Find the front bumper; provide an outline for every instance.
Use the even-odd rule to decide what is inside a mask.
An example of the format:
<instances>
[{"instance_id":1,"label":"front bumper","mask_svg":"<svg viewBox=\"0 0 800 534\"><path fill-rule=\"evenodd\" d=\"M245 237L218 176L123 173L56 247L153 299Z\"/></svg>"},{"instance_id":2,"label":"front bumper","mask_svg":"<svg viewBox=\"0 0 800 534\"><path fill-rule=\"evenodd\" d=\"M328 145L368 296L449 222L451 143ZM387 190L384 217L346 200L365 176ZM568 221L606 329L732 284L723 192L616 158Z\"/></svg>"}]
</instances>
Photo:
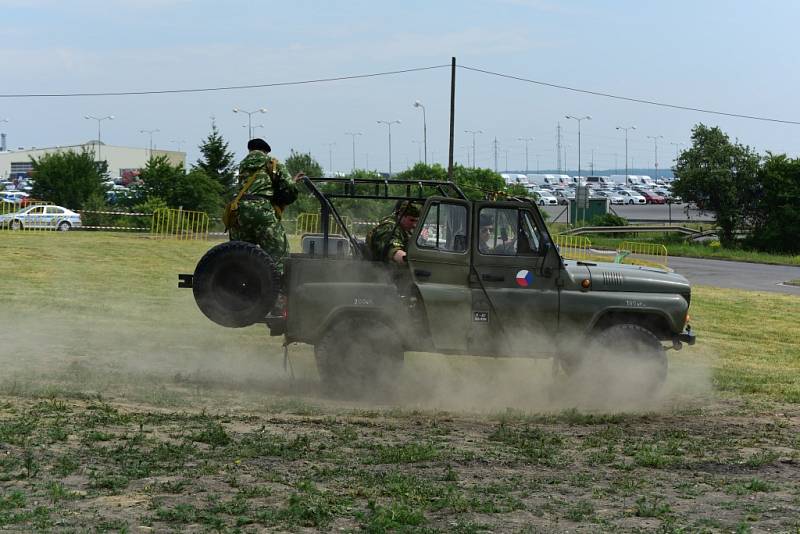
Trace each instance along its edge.
<instances>
[{"instance_id":1,"label":"front bumper","mask_svg":"<svg viewBox=\"0 0 800 534\"><path fill-rule=\"evenodd\" d=\"M686 325L686 327L684 331L678 334L674 335L672 339L673 343L673 347L675 350L679 350L682 348L682 344L685 343L690 346L693 346L696 342L696 336L692 330L690 325Z\"/></svg>"}]
</instances>

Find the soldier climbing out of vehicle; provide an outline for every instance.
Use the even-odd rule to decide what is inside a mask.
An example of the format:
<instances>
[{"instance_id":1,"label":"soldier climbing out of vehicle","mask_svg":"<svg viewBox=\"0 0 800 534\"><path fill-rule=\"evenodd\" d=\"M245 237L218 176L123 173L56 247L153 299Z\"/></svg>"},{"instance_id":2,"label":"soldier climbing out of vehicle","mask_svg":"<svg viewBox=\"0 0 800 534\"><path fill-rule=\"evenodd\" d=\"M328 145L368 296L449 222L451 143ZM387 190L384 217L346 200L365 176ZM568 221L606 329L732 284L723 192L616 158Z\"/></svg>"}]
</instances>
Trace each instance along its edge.
<instances>
[{"instance_id":1,"label":"soldier climbing out of vehicle","mask_svg":"<svg viewBox=\"0 0 800 534\"><path fill-rule=\"evenodd\" d=\"M405 263L409 239L419 221L420 213L420 206L407 200L397 203L392 215L385 218L366 235L366 245L370 258L375 261L390 262L401 265Z\"/></svg>"},{"instance_id":2,"label":"soldier climbing out of vehicle","mask_svg":"<svg viewBox=\"0 0 800 534\"><path fill-rule=\"evenodd\" d=\"M282 214L286 207L296 200L298 193L295 183L305 175L301 171L292 180L288 179L286 172L278 160L270 156L271 147L265 140L257 138L249 141L247 145L249 152L239 165L239 180L241 189L236 198L226 208L226 223L231 239L256 244L271 257L278 272L283 274L284 262L289 253L288 241L281 220Z\"/></svg>"}]
</instances>

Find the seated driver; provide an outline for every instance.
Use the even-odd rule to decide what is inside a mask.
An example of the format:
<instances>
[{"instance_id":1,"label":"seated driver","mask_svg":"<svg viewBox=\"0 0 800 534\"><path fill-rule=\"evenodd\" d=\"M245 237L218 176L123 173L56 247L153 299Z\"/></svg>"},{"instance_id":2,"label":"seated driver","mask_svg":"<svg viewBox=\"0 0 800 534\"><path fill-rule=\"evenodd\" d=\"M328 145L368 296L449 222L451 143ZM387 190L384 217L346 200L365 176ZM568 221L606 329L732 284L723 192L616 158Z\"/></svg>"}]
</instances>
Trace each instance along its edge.
<instances>
[{"instance_id":1,"label":"seated driver","mask_svg":"<svg viewBox=\"0 0 800 534\"><path fill-rule=\"evenodd\" d=\"M419 221L420 213L420 206L409 201L401 201L396 205L393 215L384 219L366 235L366 243L371 259L390 263L405 264L409 239Z\"/></svg>"}]
</instances>

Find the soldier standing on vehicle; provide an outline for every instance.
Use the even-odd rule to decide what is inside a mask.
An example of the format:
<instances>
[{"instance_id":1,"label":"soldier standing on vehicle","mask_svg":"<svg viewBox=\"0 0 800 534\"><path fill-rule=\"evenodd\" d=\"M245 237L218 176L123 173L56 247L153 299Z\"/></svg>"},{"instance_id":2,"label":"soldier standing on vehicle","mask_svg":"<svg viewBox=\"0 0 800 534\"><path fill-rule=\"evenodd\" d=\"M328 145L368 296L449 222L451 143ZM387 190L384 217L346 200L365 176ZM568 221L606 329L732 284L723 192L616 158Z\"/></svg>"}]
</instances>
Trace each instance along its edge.
<instances>
[{"instance_id":1,"label":"soldier standing on vehicle","mask_svg":"<svg viewBox=\"0 0 800 534\"><path fill-rule=\"evenodd\" d=\"M419 220L420 214L419 206L409 201L402 201L396 207L392 216L385 218L366 235L366 245L372 259L377 261L392 262L399 264L403 264L405 260L409 239Z\"/></svg>"},{"instance_id":2,"label":"soldier standing on vehicle","mask_svg":"<svg viewBox=\"0 0 800 534\"><path fill-rule=\"evenodd\" d=\"M262 139L257 138L249 141L247 145L249 152L239 165L239 182L241 187L251 182L238 204L235 220L230 229L230 240L240 240L259 245L274 261L277 270L282 274L284 266L283 262L288 257L289 249L287 238L281 220L283 210L297 199L298 192L295 182L304 176L302 172L297 174L293 181L287 178L286 171L278 160L268 155L271 149L268 143Z\"/></svg>"}]
</instances>

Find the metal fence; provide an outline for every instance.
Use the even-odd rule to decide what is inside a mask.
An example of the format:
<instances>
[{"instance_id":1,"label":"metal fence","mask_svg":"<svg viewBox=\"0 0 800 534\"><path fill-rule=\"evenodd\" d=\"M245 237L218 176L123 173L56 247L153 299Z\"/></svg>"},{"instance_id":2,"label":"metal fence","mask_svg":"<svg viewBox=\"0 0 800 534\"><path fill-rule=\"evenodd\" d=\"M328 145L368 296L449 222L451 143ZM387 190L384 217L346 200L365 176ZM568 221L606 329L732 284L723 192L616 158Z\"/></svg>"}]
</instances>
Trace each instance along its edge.
<instances>
[{"instance_id":1,"label":"metal fence","mask_svg":"<svg viewBox=\"0 0 800 534\"><path fill-rule=\"evenodd\" d=\"M177 239L180 240L193 240L208 239L210 220L206 212L191 211L179 209L163 208L155 211L152 216L152 220L150 229L150 233L153 237Z\"/></svg>"},{"instance_id":2,"label":"metal fence","mask_svg":"<svg viewBox=\"0 0 800 534\"><path fill-rule=\"evenodd\" d=\"M591 242L586 236L560 235L554 235L553 238L561 256L565 258L577 260L585 260L589 258L590 252Z\"/></svg>"},{"instance_id":3,"label":"metal fence","mask_svg":"<svg viewBox=\"0 0 800 534\"><path fill-rule=\"evenodd\" d=\"M666 268L668 264L668 251L665 245L661 244L641 242L623 241L617 248L617 256L615 261L650 266L662 267Z\"/></svg>"},{"instance_id":4,"label":"metal fence","mask_svg":"<svg viewBox=\"0 0 800 534\"><path fill-rule=\"evenodd\" d=\"M319 213L300 213L295 222L294 235L301 235L311 233L320 233L322 230L321 217ZM329 233L343 233L339 225L335 220L331 219ZM352 229L353 223L349 217L345 216L341 218L348 229Z\"/></svg>"}]
</instances>

